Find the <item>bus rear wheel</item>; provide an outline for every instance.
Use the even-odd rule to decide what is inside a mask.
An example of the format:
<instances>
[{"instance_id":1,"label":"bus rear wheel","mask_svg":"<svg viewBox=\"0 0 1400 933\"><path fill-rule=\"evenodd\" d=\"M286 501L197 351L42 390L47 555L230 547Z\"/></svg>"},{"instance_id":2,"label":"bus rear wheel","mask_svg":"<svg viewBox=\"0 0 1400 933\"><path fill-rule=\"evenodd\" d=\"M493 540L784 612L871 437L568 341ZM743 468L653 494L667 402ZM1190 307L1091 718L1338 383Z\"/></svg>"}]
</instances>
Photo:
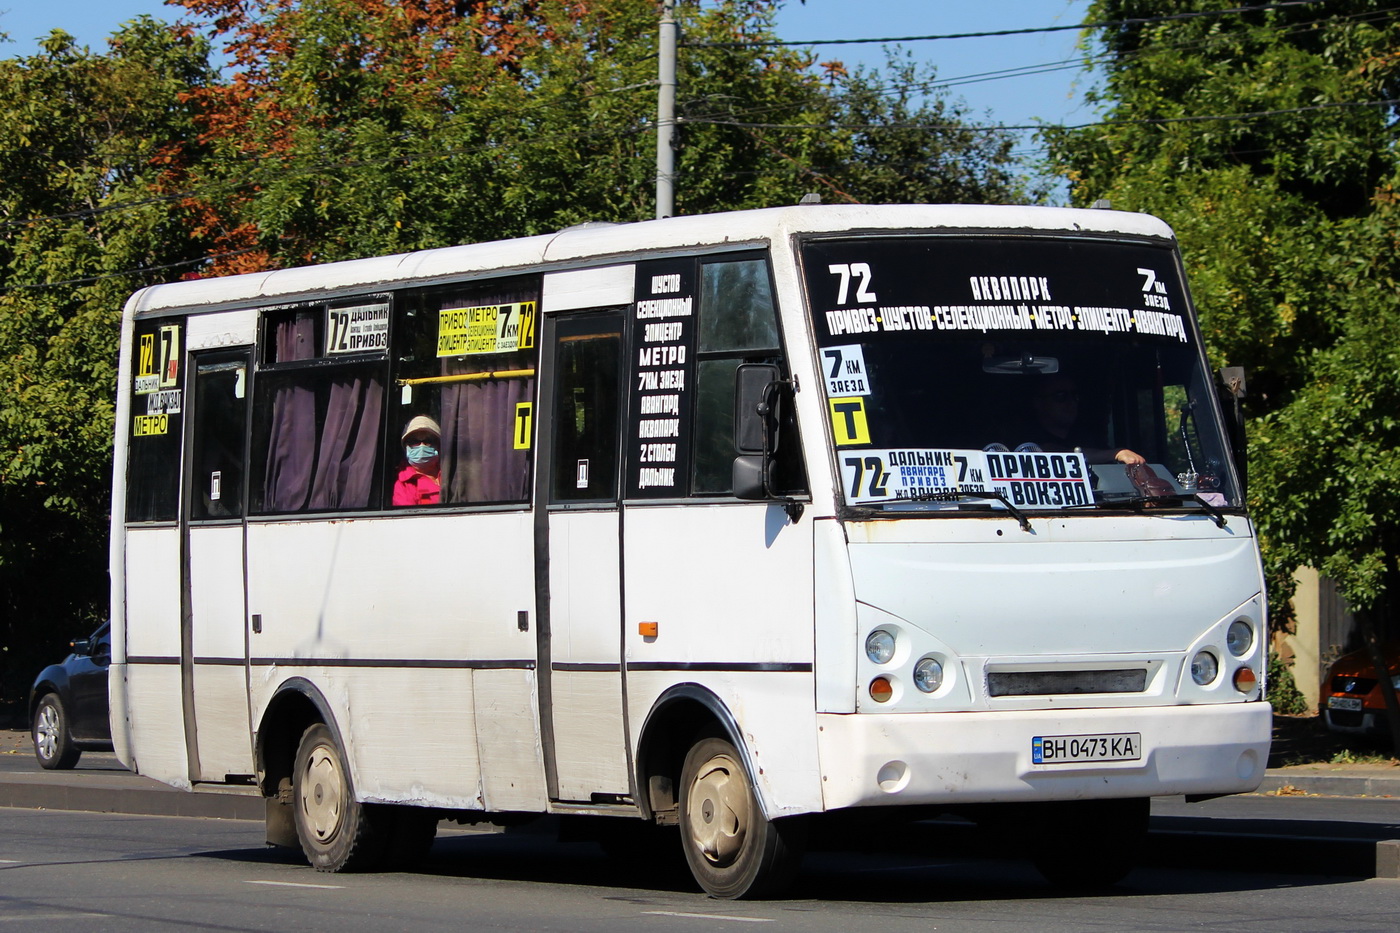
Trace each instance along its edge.
<instances>
[{"instance_id":1,"label":"bus rear wheel","mask_svg":"<svg viewBox=\"0 0 1400 933\"><path fill-rule=\"evenodd\" d=\"M384 851L377 821L372 809L356 801L344 757L329 727L318 723L309 727L303 735L296 754L293 793L296 831L303 851L311 865L319 871L332 872L367 870L377 867Z\"/></svg>"},{"instance_id":2,"label":"bus rear wheel","mask_svg":"<svg viewBox=\"0 0 1400 933\"><path fill-rule=\"evenodd\" d=\"M699 740L687 754L682 771L680 814L682 846L693 877L709 895L719 898L753 897L777 893L794 878L801 856L798 823L791 821L770 821L763 814L738 752L727 740L712 737Z\"/></svg>"}]
</instances>

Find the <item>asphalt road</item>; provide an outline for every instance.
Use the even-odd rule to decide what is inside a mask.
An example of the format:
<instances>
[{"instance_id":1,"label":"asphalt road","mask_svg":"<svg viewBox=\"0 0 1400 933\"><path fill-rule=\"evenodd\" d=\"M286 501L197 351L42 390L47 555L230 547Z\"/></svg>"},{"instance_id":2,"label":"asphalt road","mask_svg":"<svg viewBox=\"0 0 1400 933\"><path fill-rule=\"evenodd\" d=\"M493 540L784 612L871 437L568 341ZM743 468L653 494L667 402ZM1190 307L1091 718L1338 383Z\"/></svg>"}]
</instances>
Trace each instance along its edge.
<instances>
[{"instance_id":1,"label":"asphalt road","mask_svg":"<svg viewBox=\"0 0 1400 933\"><path fill-rule=\"evenodd\" d=\"M1368 933L1400 929L1400 882L1180 868L1139 868L1113 893L1094 897L1060 895L1021 862L935 850L879 854L826 851L809 857L796 890L785 900L723 903L693 892L683 879L645 878L604 858L592 843L560 843L544 836L444 833L421 871L405 874L330 875L313 872L295 853L262 846L261 826L251 822L0 808L0 928L76 931L241 930L357 931L419 929L617 931L744 930L744 924L814 933L870 929L888 933L942 930L1006 933L1025 931L1170 931L1199 928Z\"/></svg>"}]
</instances>

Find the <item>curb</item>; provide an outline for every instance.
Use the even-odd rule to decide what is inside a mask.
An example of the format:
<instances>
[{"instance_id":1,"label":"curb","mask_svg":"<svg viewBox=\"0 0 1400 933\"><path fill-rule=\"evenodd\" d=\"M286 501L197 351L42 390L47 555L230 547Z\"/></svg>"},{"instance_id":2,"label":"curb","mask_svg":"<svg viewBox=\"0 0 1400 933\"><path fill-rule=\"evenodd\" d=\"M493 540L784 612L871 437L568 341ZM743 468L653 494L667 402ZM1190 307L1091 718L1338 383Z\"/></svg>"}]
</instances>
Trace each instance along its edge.
<instances>
[{"instance_id":1,"label":"curb","mask_svg":"<svg viewBox=\"0 0 1400 933\"><path fill-rule=\"evenodd\" d=\"M1400 776L1380 775L1296 773L1280 770L1267 771L1261 786L1253 793L1284 796L1292 794L1356 797L1400 797Z\"/></svg>"},{"instance_id":2,"label":"curb","mask_svg":"<svg viewBox=\"0 0 1400 933\"><path fill-rule=\"evenodd\" d=\"M0 773L0 807L33 809L72 810L160 816L171 816L264 821L266 804L254 789L249 793L230 792L226 790L185 792L135 775L114 777L86 774L49 775L38 781L32 773Z\"/></svg>"}]
</instances>

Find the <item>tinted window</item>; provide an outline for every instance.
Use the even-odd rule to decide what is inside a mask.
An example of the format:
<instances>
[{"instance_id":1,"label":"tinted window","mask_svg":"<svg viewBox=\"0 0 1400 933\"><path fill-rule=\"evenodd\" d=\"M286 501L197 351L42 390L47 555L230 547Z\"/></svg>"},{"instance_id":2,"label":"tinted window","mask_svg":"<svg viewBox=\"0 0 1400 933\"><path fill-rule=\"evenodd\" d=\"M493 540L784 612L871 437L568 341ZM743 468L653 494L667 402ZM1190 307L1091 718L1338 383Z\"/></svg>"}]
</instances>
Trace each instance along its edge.
<instances>
[{"instance_id":1,"label":"tinted window","mask_svg":"<svg viewBox=\"0 0 1400 933\"><path fill-rule=\"evenodd\" d=\"M261 360L255 391L255 432L252 462L254 480L250 495L252 511L266 513L360 509L377 504L384 412L389 302L385 297L370 297L355 303L308 306L265 313L262 323Z\"/></svg>"},{"instance_id":2,"label":"tinted window","mask_svg":"<svg viewBox=\"0 0 1400 933\"><path fill-rule=\"evenodd\" d=\"M531 277L469 286L419 291L403 297L396 319L394 379L388 428L391 455L386 462L390 503L440 505L529 501L533 410L537 362L539 278ZM414 501L405 492L407 484L425 485L407 458L403 434L416 419L426 419L438 434L437 501Z\"/></svg>"},{"instance_id":3,"label":"tinted window","mask_svg":"<svg viewBox=\"0 0 1400 933\"><path fill-rule=\"evenodd\" d=\"M132 401L126 483L126 518L128 522L173 521L178 517L184 390L184 322L183 318L136 322L132 352Z\"/></svg>"}]
</instances>

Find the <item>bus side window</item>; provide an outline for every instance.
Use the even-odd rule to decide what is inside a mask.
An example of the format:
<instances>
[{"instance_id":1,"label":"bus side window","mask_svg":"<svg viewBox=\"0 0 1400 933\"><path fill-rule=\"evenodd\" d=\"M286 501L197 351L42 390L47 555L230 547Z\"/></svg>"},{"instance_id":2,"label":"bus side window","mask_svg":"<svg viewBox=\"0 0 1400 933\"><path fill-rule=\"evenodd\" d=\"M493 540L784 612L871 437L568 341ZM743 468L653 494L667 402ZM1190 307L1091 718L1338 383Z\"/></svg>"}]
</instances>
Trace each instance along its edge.
<instances>
[{"instance_id":1,"label":"bus side window","mask_svg":"<svg viewBox=\"0 0 1400 933\"><path fill-rule=\"evenodd\" d=\"M735 454L733 414L736 370L742 362L775 362L784 368L773 295L766 260L759 258L706 262L701 267L693 493L699 496L730 493ZM779 437L779 450L790 455L779 459L776 477L786 493L805 489L805 475L798 452L791 404L787 404Z\"/></svg>"},{"instance_id":2,"label":"bus side window","mask_svg":"<svg viewBox=\"0 0 1400 933\"><path fill-rule=\"evenodd\" d=\"M440 505L519 503L528 501L530 490L532 416L537 346L538 277L415 292L401 298L395 333L394 404L389 426L395 453L385 462L391 481L405 467L399 435L413 415L428 415L440 426L439 461Z\"/></svg>"},{"instance_id":3,"label":"bus side window","mask_svg":"<svg viewBox=\"0 0 1400 933\"><path fill-rule=\"evenodd\" d=\"M126 485L126 522L174 521L178 517L183 414L184 354L182 339L184 320L163 318L136 324L131 358L132 400L128 447Z\"/></svg>"},{"instance_id":4,"label":"bus side window","mask_svg":"<svg viewBox=\"0 0 1400 933\"><path fill-rule=\"evenodd\" d=\"M321 305L289 312L270 313L265 317L262 356L263 368L255 385L256 436L251 462L260 473L253 484L253 510L266 513L360 509L370 506L377 483L385 390L383 359L363 357L331 361L317 355L324 341Z\"/></svg>"}]
</instances>

